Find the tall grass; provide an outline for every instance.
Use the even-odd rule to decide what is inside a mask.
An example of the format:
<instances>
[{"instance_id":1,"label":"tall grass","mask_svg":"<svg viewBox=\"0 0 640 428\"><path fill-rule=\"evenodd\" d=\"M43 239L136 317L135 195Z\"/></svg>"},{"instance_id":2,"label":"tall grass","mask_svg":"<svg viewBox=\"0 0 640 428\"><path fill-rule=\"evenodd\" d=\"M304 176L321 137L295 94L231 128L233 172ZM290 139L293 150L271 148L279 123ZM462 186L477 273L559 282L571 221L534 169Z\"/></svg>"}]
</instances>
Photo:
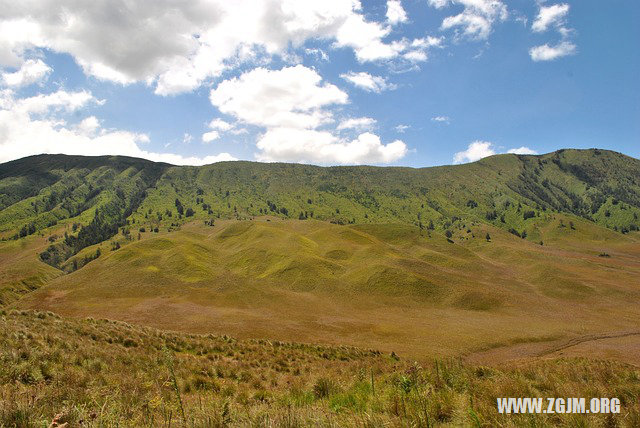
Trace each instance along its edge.
<instances>
[{"instance_id":1,"label":"tall grass","mask_svg":"<svg viewBox=\"0 0 640 428\"><path fill-rule=\"evenodd\" d=\"M396 426L434 427L439 426L640 426L640 372L637 368L612 362L580 359L529 362L500 369L467 365L456 359L429 361L419 364L356 348L319 346L254 340L238 341L228 337L176 334L109 321L64 319L50 313L3 311L0 316L0 427L47 427L53 419L71 426L282 426L286 427L313 426L341 427ZM620 415L499 415L496 409L496 397L618 397L623 405Z\"/></svg>"}]
</instances>

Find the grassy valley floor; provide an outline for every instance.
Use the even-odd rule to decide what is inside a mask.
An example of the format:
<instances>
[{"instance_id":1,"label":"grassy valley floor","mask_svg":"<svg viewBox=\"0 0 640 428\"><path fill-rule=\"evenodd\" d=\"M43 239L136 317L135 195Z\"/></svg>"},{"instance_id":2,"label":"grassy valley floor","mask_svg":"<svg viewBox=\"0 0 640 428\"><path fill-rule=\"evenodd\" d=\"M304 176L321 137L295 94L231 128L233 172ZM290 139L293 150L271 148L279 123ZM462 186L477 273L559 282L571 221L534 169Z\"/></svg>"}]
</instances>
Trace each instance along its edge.
<instances>
[{"instance_id":1,"label":"grassy valley floor","mask_svg":"<svg viewBox=\"0 0 640 428\"><path fill-rule=\"evenodd\" d=\"M343 344L399 353L414 358L463 356L486 363L561 353L608 358L617 353L621 360L640 365L636 352L640 330L640 293L636 281L640 273L640 241L634 235L622 236L577 219L573 231L557 227L562 218L540 225L546 244L536 244L483 224L471 223L456 230L450 239L434 231L423 231L413 226L394 224L342 226L322 222L261 218L251 221L219 221L212 227L194 221L173 232L143 233L140 240L118 239L122 247L112 252L112 244L102 245L103 256L74 272L56 277L15 304L22 308L53 311L65 316L106 318L190 333L228 334L245 339L293 340L310 343ZM603 335L612 339L626 334L602 348L592 335ZM36 247L27 247L29 252L37 253Z\"/></svg>"}]
</instances>

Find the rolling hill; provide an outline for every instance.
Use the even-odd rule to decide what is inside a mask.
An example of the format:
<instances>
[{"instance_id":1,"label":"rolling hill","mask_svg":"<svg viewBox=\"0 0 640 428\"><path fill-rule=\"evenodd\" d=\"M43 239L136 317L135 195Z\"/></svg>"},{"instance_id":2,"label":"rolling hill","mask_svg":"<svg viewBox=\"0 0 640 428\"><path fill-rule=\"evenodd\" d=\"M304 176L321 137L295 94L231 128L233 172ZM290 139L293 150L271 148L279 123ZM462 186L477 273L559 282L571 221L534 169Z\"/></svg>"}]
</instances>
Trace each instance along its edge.
<instances>
[{"instance_id":1,"label":"rolling hill","mask_svg":"<svg viewBox=\"0 0 640 428\"><path fill-rule=\"evenodd\" d=\"M35 156L0 164L0 397L0 425L26 426L44 425L60 412L59 422L90 425L189 424L214 426L237 425L454 425L539 424L576 426L596 421L585 416L523 416L506 420L494 411L495 396L620 396L625 406L622 415L598 418L598 423L634 426L639 412L632 405L638 398L636 365L640 365L640 232L640 161L614 152L595 150L564 150L540 156L498 155L471 164L430 168L320 167L306 165L226 162L200 167L181 167L122 157Z\"/></svg>"},{"instance_id":2,"label":"rolling hill","mask_svg":"<svg viewBox=\"0 0 640 428\"><path fill-rule=\"evenodd\" d=\"M372 346L417 356L472 354L489 349L539 342L551 346L586 335L636 331L640 243L636 221L640 208L640 161L603 150L565 150L541 156L498 155L472 164L431 168L318 167L303 165L228 162L199 167L178 167L136 159L113 157L90 158L55 155L30 157L0 165L1 229L6 235L0 245L0 297L3 302L75 316L100 316L190 332L230 334L245 337Z\"/></svg>"}]
</instances>

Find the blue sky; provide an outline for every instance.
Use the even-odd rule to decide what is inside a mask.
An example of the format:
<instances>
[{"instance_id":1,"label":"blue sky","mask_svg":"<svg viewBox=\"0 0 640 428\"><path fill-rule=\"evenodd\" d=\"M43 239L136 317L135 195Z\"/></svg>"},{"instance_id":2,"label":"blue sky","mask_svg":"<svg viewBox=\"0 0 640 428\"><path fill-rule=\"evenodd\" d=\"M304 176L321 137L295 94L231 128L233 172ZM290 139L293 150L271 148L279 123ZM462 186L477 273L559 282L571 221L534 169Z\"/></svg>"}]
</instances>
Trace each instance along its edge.
<instances>
[{"instance_id":1,"label":"blue sky","mask_svg":"<svg viewBox=\"0 0 640 428\"><path fill-rule=\"evenodd\" d=\"M199 164L232 159L298 162L328 165L345 164L404 165L418 167L473 161L498 152L543 153L562 148L607 148L640 158L640 25L640 3L632 1L440 0L396 0L382 1L204 0L179 2L166 0L130 3L122 0L97 0L79 9L75 0L45 0L37 2L7 2L0 17L0 158L2 162L36 153L119 154L183 164Z\"/></svg>"}]
</instances>

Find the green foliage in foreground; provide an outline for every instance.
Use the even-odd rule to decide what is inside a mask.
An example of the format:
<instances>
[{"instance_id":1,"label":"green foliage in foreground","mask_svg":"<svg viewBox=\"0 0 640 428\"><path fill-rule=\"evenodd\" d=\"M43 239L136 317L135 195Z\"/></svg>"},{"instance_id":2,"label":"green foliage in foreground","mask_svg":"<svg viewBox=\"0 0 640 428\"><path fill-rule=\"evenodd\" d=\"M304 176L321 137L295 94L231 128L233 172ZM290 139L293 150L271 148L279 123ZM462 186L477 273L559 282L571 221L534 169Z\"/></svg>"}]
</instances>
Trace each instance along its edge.
<instances>
[{"instance_id":1,"label":"green foliage in foreground","mask_svg":"<svg viewBox=\"0 0 640 428\"><path fill-rule=\"evenodd\" d=\"M317 346L259 340L238 341L227 337L176 334L109 321L64 319L50 313L1 311L0 318L0 426L15 427L45 426L57 416L57 421L72 426L303 426L611 426L640 427L640 370L618 363L579 359L530 362L499 369L466 365L456 360L437 361L420 364L372 351L364 351L353 348ZM623 405L620 415L498 415L494 399L508 396L523 397L618 397Z\"/></svg>"}]
</instances>

